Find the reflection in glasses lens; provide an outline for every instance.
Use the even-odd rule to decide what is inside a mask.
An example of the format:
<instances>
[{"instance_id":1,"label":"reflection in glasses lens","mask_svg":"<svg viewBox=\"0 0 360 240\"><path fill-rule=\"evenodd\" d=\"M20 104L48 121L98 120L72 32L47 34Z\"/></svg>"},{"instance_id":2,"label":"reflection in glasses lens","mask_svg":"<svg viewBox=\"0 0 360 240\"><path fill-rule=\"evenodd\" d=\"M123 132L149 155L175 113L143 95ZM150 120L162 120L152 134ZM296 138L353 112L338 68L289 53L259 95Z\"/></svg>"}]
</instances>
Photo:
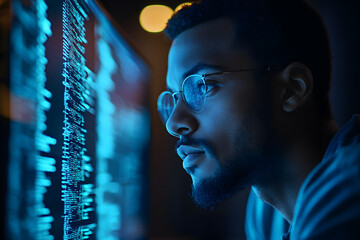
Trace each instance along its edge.
<instances>
[{"instance_id":1,"label":"reflection in glasses lens","mask_svg":"<svg viewBox=\"0 0 360 240\"><path fill-rule=\"evenodd\" d=\"M171 93L167 91L168 92L164 92L159 96L158 101L158 111L163 122L165 124L172 113L175 105L174 97Z\"/></svg>"},{"instance_id":2,"label":"reflection in glasses lens","mask_svg":"<svg viewBox=\"0 0 360 240\"><path fill-rule=\"evenodd\" d=\"M199 112L203 109L204 101L205 101L206 85L204 80L201 75L192 75L185 79L183 87L183 95L185 103L186 103L191 110L195 112Z\"/></svg>"}]
</instances>

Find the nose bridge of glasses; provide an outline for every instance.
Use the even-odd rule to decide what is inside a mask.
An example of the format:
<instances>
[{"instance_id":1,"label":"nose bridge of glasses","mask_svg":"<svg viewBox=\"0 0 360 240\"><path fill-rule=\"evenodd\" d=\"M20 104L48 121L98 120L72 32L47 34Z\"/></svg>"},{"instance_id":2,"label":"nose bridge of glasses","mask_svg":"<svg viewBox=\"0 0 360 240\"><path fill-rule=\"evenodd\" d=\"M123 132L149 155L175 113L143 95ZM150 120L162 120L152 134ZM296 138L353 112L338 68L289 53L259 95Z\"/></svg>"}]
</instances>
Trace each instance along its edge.
<instances>
[{"instance_id":1,"label":"nose bridge of glasses","mask_svg":"<svg viewBox=\"0 0 360 240\"><path fill-rule=\"evenodd\" d=\"M181 97L182 93L182 91L177 91L171 94L174 101L174 107L175 107ZM177 95L180 94L180 97L176 97L176 95Z\"/></svg>"}]
</instances>

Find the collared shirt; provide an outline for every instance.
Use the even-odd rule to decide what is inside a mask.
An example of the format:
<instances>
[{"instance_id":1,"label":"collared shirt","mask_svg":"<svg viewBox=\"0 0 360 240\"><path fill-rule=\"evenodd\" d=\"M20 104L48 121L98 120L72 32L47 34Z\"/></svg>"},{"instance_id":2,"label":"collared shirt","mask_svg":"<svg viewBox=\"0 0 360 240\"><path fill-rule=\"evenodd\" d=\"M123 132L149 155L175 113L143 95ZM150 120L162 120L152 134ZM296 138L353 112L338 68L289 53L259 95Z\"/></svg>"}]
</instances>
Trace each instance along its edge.
<instances>
[{"instance_id":1,"label":"collared shirt","mask_svg":"<svg viewBox=\"0 0 360 240\"><path fill-rule=\"evenodd\" d=\"M246 240L281 240L281 235L289 230L290 225L288 221L283 218L283 217L276 209L260 200L258 196L252 191L251 191L248 198L246 214L245 226Z\"/></svg>"}]
</instances>

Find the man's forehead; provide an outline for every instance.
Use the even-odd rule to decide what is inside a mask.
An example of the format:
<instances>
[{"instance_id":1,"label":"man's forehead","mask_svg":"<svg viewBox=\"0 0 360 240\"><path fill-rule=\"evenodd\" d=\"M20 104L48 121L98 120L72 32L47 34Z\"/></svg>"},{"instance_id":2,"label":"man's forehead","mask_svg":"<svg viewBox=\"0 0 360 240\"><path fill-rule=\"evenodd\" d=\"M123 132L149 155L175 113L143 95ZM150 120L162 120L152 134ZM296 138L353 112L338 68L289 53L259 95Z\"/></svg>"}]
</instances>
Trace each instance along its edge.
<instances>
[{"instance_id":1,"label":"man's forehead","mask_svg":"<svg viewBox=\"0 0 360 240\"><path fill-rule=\"evenodd\" d=\"M228 19L222 18L200 24L181 33L174 40L169 53L168 63L167 84L169 89L178 89L181 85L183 78L187 72L194 73L193 69L200 70L207 70L219 68L222 63L218 61L230 51L233 50L234 40L234 35L235 33L233 23Z\"/></svg>"}]
</instances>

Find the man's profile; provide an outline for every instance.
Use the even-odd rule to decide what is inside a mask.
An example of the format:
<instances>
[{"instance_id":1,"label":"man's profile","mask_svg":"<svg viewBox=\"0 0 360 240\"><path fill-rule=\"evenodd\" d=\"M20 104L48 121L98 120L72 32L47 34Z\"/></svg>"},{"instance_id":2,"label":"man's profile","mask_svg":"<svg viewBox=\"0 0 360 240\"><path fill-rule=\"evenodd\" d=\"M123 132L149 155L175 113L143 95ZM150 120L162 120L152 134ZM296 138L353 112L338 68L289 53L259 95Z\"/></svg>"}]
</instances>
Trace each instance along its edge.
<instances>
[{"instance_id":1,"label":"man's profile","mask_svg":"<svg viewBox=\"0 0 360 240\"><path fill-rule=\"evenodd\" d=\"M326 29L319 15L301 0L210 1L205 0L178 11L170 20L166 32L173 41L168 57L167 90L158 97L158 111L169 133L179 139L176 148L184 168L192 178L192 197L200 207L211 209L241 189L251 187L259 199L275 208L291 225L290 234L284 235L284 239L345 239L349 237L360 237L360 232L356 228L360 223L360 118L356 116L339 131L332 117L328 96L331 71L331 57Z\"/></svg>"}]
</instances>

